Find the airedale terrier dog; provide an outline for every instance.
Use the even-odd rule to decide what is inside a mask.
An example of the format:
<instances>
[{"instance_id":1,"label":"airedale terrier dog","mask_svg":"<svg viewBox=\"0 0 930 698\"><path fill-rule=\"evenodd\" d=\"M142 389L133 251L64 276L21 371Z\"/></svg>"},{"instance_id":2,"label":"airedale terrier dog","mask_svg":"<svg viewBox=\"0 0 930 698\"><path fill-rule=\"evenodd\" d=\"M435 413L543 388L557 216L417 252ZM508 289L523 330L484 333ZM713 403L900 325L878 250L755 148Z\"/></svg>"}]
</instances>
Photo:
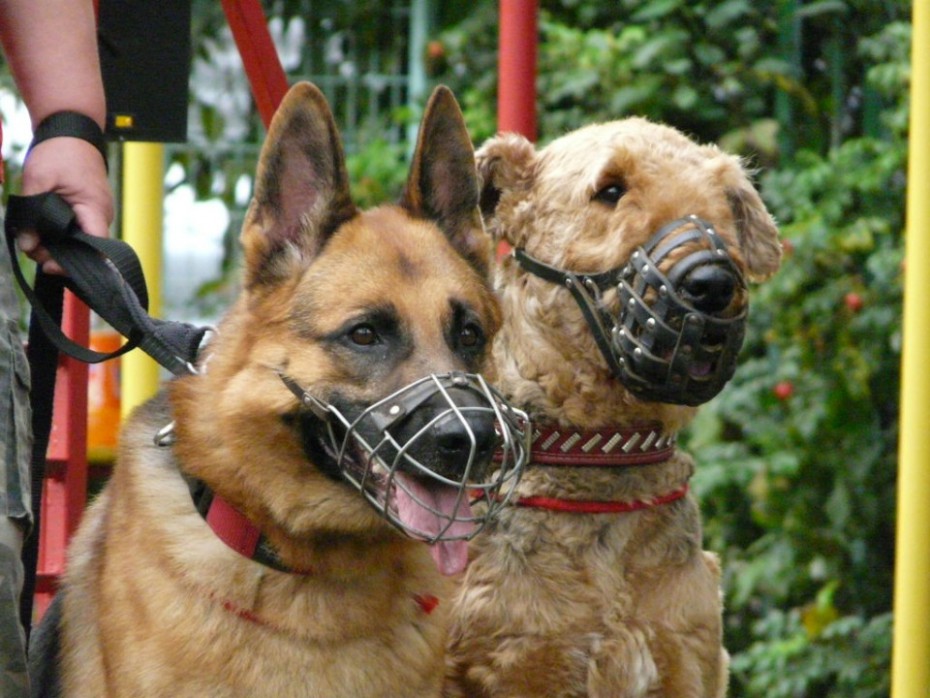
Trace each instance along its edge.
<instances>
[{"instance_id":1,"label":"airedale terrier dog","mask_svg":"<svg viewBox=\"0 0 930 698\"><path fill-rule=\"evenodd\" d=\"M748 302L747 281L761 281L776 271L782 254L776 226L739 159L709 145L699 145L673 128L635 117L581 128L540 149L513 133L493 138L477 152L483 214L490 233L515 249L496 271L505 323L492 348L494 380L512 402L530 413L536 433L530 466L502 516L473 543L470 563L456 599L448 665L448 696L631 698L635 696L682 698L725 695L729 661L722 643L720 572L716 556L703 551L699 507L687 490L694 460L676 447L676 434L691 421L697 406L715 396L732 375L743 338Z\"/></svg>"}]
</instances>

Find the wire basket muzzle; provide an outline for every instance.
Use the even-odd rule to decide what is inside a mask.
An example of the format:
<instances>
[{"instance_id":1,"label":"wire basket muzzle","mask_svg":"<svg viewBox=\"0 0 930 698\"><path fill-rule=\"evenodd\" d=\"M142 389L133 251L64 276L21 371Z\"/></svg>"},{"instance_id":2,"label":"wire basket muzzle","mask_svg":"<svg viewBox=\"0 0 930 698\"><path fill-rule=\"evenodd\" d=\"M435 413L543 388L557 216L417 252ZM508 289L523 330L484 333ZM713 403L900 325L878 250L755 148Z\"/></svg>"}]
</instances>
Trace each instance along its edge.
<instances>
[{"instance_id":1,"label":"wire basket muzzle","mask_svg":"<svg viewBox=\"0 0 930 698\"><path fill-rule=\"evenodd\" d=\"M526 414L508 404L505 399L478 374L456 372L430 375L413 383L372 405L351 420L330 404L326 406L331 417L328 431L343 479L359 491L379 513L408 536L431 543L472 539L510 499L527 462L529 422Z\"/></svg>"}]
</instances>

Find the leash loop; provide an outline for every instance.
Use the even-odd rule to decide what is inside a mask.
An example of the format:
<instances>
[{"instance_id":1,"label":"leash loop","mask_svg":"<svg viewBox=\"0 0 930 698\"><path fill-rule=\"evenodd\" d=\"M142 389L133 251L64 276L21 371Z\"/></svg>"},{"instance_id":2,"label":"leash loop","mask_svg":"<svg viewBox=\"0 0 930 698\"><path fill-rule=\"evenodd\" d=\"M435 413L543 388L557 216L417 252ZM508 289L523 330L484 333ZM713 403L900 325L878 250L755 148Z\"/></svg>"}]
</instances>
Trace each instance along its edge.
<instances>
[{"instance_id":1,"label":"leash loop","mask_svg":"<svg viewBox=\"0 0 930 698\"><path fill-rule=\"evenodd\" d=\"M49 115L40 122L34 131L32 141L27 152L27 157L33 148L43 141L56 137L70 137L84 140L96 148L103 158L105 167L109 172L105 134L99 125L90 117L82 113L71 111L60 111Z\"/></svg>"},{"instance_id":2,"label":"leash loop","mask_svg":"<svg viewBox=\"0 0 930 698\"><path fill-rule=\"evenodd\" d=\"M88 235L80 229L70 206L56 193L45 193L32 196L9 196L6 223L6 238L15 278L33 309L33 317L56 348L85 363L98 363L121 355L138 346L176 376L195 374L194 364L201 341L208 329L183 323L158 320L148 314L148 296L142 267L132 248L122 241ZM129 341L122 348L110 353L97 352L74 342L62 332L57 321L49 315L36 290L44 284L66 287ZM52 279L39 268L36 273L35 289L29 286L19 265L15 247L15 236L22 230L36 230L55 261L68 273L67 277Z\"/></svg>"}]
</instances>

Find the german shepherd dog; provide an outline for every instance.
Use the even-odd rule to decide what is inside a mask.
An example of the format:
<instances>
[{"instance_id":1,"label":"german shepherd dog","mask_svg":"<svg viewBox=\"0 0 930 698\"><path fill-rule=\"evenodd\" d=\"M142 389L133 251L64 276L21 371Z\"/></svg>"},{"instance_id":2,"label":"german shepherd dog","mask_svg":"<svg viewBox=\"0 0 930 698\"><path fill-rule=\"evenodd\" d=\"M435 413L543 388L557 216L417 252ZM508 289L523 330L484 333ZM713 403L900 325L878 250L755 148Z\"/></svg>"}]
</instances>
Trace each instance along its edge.
<instances>
[{"instance_id":1,"label":"german shepherd dog","mask_svg":"<svg viewBox=\"0 0 930 698\"><path fill-rule=\"evenodd\" d=\"M303 82L290 90L272 122L258 165L255 193L241 234L245 266L243 291L204 352L197 374L171 382L163 394L136 410L124 428L113 477L88 511L70 551L60 616L60 683L65 696L197 696L417 697L440 695L447 628L447 576L463 570L467 540L484 521L470 512L475 493L493 503L505 497L519 467L519 423L476 372L501 318L486 276L492 247L480 220L474 153L457 104L449 89L438 87L427 106L407 183L399 204L359 211L351 200L341 142L326 100L316 87ZM492 454L502 449L514 457L489 475Z\"/></svg>"}]
</instances>

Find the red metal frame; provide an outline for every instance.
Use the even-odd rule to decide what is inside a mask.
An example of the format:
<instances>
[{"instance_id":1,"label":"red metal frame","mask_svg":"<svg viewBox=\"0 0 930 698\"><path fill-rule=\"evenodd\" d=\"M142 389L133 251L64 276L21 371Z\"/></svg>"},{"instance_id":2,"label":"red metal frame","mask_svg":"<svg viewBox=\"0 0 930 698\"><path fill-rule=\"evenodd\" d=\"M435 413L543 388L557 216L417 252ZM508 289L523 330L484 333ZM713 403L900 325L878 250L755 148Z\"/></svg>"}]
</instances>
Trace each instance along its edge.
<instances>
[{"instance_id":1,"label":"red metal frame","mask_svg":"<svg viewBox=\"0 0 930 698\"><path fill-rule=\"evenodd\" d=\"M537 138L536 96L538 0L501 0L499 14L498 103L498 132L513 132L521 134L533 142ZM497 255L501 259L511 252L511 246L503 240L498 243Z\"/></svg>"},{"instance_id":2,"label":"red metal frame","mask_svg":"<svg viewBox=\"0 0 930 698\"><path fill-rule=\"evenodd\" d=\"M244 65L262 120L267 128L271 121L273 115L288 89L287 79L268 29L266 18L258 0L222 0L222 4Z\"/></svg>"},{"instance_id":3,"label":"red metal frame","mask_svg":"<svg viewBox=\"0 0 930 698\"><path fill-rule=\"evenodd\" d=\"M53 418L47 454L46 473L43 489L39 550L37 566L34 614L36 618L41 618L55 593L58 580L64 569L67 544L78 525L87 499L87 365L64 355L58 362ZM86 346L89 340L89 311L75 296L66 291L64 302L62 326L66 334L75 341Z\"/></svg>"}]
</instances>

